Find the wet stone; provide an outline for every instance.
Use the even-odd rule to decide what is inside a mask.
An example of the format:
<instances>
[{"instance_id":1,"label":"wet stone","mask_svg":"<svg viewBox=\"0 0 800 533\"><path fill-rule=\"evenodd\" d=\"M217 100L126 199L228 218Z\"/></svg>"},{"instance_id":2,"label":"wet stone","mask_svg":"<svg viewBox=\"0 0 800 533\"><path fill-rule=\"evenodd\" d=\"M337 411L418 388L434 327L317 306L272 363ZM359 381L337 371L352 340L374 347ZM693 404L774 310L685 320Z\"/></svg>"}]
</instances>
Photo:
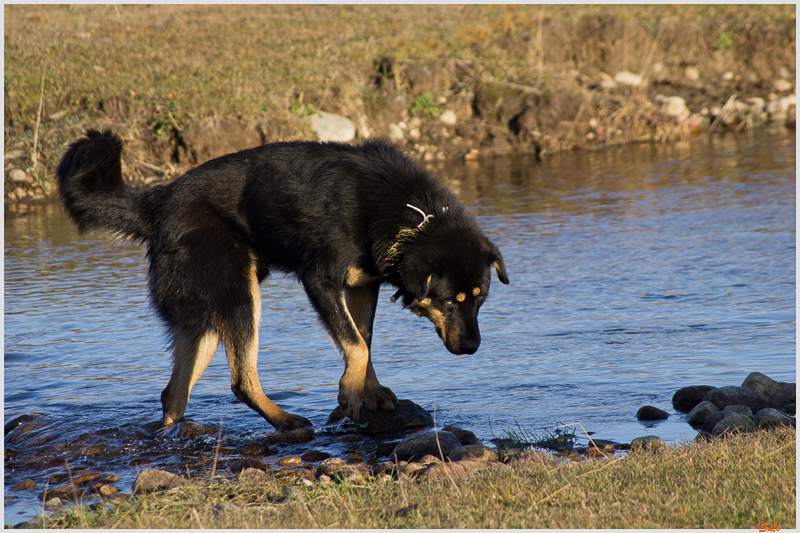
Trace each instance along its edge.
<instances>
[{"instance_id":1,"label":"wet stone","mask_svg":"<svg viewBox=\"0 0 800 533\"><path fill-rule=\"evenodd\" d=\"M72 484L77 485L82 485L88 483L97 479L101 477L101 473L88 473L90 474L85 474L74 477L71 481Z\"/></svg>"},{"instance_id":2,"label":"wet stone","mask_svg":"<svg viewBox=\"0 0 800 533\"><path fill-rule=\"evenodd\" d=\"M119 477L113 474L105 474L99 478L98 481L100 483L115 483L119 481Z\"/></svg>"},{"instance_id":3,"label":"wet stone","mask_svg":"<svg viewBox=\"0 0 800 533\"><path fill-rule=\"evenodd\" d=\"M772 408L766 408L757 412L753 420L757 427L760 428L768 427L776 425L793 425L793 420L792 418L777 410Z\"/></svg>"},{"instance_id":4,"label":"wet stone","mask_svg":"<svg viewBox=\"0 0 800 533\"><path fill-rule=\"evenodd\" d=\"M249 443L242 448L241 453L242 455L253 456L260 456L271 455L275 452L271 447L262 443Z\"/></svg>"},{"instance_id":5,"label":"wet stone","mask_svg":"<svg viewBox=\"0 0 800 533\"><path fill-rule=\"evenodd\" d=\"M668 418L670 416L667 412L653 406L645 405L638 410L636 414L637 419L641 421L648 421L663 420Z\"/></svg>"},{"instance_id":6,"label":"wet stone","mask_svg":"<svg viewBox=\"0 0 800 533\"><path fill-rule=\"evenodd\" d=\"M31 421L36 415L25 414L17 417L6 423L4 427L5 435L7 435L16 428L22 424Z\"/></svg>"},{"instance_id":7,"label":"wet stone","mask_svg":"<svg viewBox=\"0 0 800 533\"><path fill-rule=\"evenodd\" d=\"M708 415L700 429L700 431L707 433L712 433L714 427L722 420L730 416L737 414L731 411L718 411Z\"/></svg>"},{"instance_id":8,"label":"wet stone","mask_svg":"<svg viewBox=\"0 0 800 533\"><path fill-rule=\"evenodd\" d=\"M231 472L236 473L242 472L243 470L250 469L266 470L266 465L260 461L256 459L252 458L245 458L238 460L230 461L228 464L228 468Z\"/></svg>"},{"instance_id":9,"label":"wet stone","mask_svg":"<svg viewBox=\"0 0 800 533\"><path fill-rule=\"evenodd\" d=\"M706 420L711 414L719 412L719 410L712 402L702 401L693 408L687 415L686 422L695 429L699 429L704 425Z\"/></svg>"},{"instance_id":10,"label":"wet stone","mask_svg":"<svg viewBox=\"0 0 800 533\"><path fill-rule=\"evenodd\" d=\"M43 501L47 501L53 498L57 498L69 501L74 501L86 495L86 489L70 486L57 486L55 487L48 487L48 489L39 494L39 499Z\"/></svg>"},{"instance_id":11,"label":"wet stone","mask_svg":"<svg viewBox=\"0 0 800 533\"><path fill-rule=\"evenodd\" d=\"M302 458L296 455L294 456L285 457L277 461L278 465L283 467L294 466L300 466L302 463Z\"/></svg>"},{"instance_id":12,"label":"wet stone","mask_svg":"<svg viewBox=\"0 0 800 533\"><path fill-rule=\"evenodd\" d=\"M684 387L675 392L672 399L673 408L681 412L689 412L697 405L702 402L704 397L712 390L717 387L702 385L698 386L692 386Z\"/></svg>"},{"instance_id":13,"label":"wet stone","mask_svg":"<svg viewBox=\"0 0 800 533\"><path fill-rule=\"evenodd\" d=\"M302 461L310 463L320 462L331 457L331 454L325 452L313 450L303 454L301 457Z\"/></svg>"},{"instance_id":14,"label":"wet stone","mask_svg":"<svg viewBox=\"0 0 800 533\"><path fill-rule=\"evenodd\" d=\"M63 507L64 503L61 499L57 497L53 497L45 501L44 505L45 509L50 511L57 510Z\"/></svg>"},{"instance_id":15,"label":"wet stone","mask_svg":"<svg viewBox=\"0 0 800 533\"><path fill-rule=\"evenodd\" d=\"M433 426L433 419L429 412L420 406L409 400L399 400L397 406L394 411L390 412L379 409L374 413L365 409L361 411L357 428L358 432L372 435L394 433ZM327 420L327 424L333 424L339 422L345 418L344 414L340 406L337 406Z\"/></svg>"},{"instance_id":16,"label":"wet stone","mask_svg":"<svg viewBox=\"0 0 800 533\"><path fill-rule=\"evenodd\" d=\"M732 412L750 417L754 416L749 407L742 405L729 405L724 408L722 412Z\"/></svg>"},{"instance_id":17,"label":"wet stone","mask_svg":"<svg viewBox=\"0 0 800 533\"><path fill-rule=\"evenodd\" d=\"M410 434L399 443L392 454L392 458L407 460L413 457L421 457L428 454L438 456L442 453L446 457L452 450L461 446L461 442L451 433L443 431L429 430Z\"/></svg>"},{"instance_id":18,"label":"wet stone","mask_svg":"<svg viewBox=\"0 0 800 533\"><path fill-rule=\"evenodd\" d=\"M765 407L776 408L781 408L784 404L792 402L796 395L796 383L778 382L759 372L751 372L742 383L742 387L753 391L761 397L765 403ZM755 409L754 413L759 410Z\"/></svg>"},{"instance_id":19,"label":"wet stone","mask_svg":"<svg viewBox=\"0 0 800 533\"><path fill-rule=\"evenodd\" d=\"M711 432L713 435L718 436L727 433L736 433L754 431L756 427L751 417L735 413L730 414L732 415L726 417L714 426Z\"/></svg>"},{"instance_id":20,"label":"wet stone","mask_svg":"<svg viewBox=\"0 0 800 533\"><path fill-rule=\"evenodd\" d=\"M95 492L101 496L101 497L106 498L110 497L116 494L118 490L115 486L108 484L103 484L96 487Z\"/></svg>"},{"instance_id":21,"label":"wet stone","mask_svg":"<svg viewBox=\"0 0 800 533\"><path fill-rule=\"evenodd\" d=\"M313 428L307 427L289 431L278 431L270 433L266 437L266 441L269 443L275 443L298 444L305 443L313 440L315 433Z\"/></svg>"},{"instance_id":22,"label":"wet stone","mask_svg":"<svg viewBox=\"0 0 800 533\"><path fill-rule=\"evenodd\" d=\"M479 445L480 441L472 431L462 429L451 425L447 425L442 428L442 431L446 431L451 433L458 438L462 445L462 446Z\"/></svg>"},{"instance_id":23,"label":"wet stone","mask_svg":"<svg viewBox=\"0 0 800 533\"><path fill-rule=\"evenodd\" d=\"M37 483L33 480L29 479L18 483L13 485L12 489L19 491L24 490L28 490L36 487Z\"/></svg>"},{"instance_id":24,"label":"wet stone","mask_svg":"<svg viewBox=\"0 0 800 533\"><path fill-rule=\"evenodd\" d=\"M736 386L723 386L715 389L711 391L704 397L704 401L709 401L715 405L720 410L729 405L744 405L750 408L752 412L756 412L761 409L767 406L765 402L760 395L750 389Z\"/></svg>"}]
</instances>

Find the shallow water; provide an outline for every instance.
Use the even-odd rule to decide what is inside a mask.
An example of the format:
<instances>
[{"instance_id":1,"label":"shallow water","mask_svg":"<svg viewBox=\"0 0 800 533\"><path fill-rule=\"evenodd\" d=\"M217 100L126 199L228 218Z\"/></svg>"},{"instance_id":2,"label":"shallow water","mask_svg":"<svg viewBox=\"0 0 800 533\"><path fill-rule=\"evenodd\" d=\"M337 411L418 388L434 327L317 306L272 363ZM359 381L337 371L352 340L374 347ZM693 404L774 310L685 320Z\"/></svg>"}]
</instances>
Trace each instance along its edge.
<instances>
[{"instance_id":1,"label":"shallow water","mask_svg":"<svg viewBox=\"0 0 800 533\"><path fill-rule=\"evenodd\" d=\"M623 442L651 433L671 442L696 435L671 406L671 396L679 387L696 384L737 385L753 370L781 381L796 381L795 336L795 134L781 131L755 137L727 136L668 146L643 145L556 157L540 163L531 158L507 158L437 170L455 190L503 252L512 285L504 286L495 280L480 317L483 342L477 355L458 357L448 354L429 323L388 302L393 290L384 288L375 323L374 356L377 377L397 394L436 412L437 425L453 424L473 431L484 441L519 427L535 431L577 421L595 437ZM217 435L188 439L148 432L143 426L160 418L160 393L170 376L169 354L161 326L148 306L144 248L79 234L57 205L28 216L5 219L5 421L24 414L42 415L5 439L15 456L5 461L5 523L15 523L35 515L46 478L66 467L114 473L120 477L119 488L128 493L138 467L147 465L180 471L210 460ZM290 278L272 278L262 285L259 374L266 394L287 410L302 415L321 428L336 403L337 383L343 369L342 360L322 330L300 286ZM220 350L192 392L187 417L198 424L223 424L223 442L231 455L244 443L260 442L273 428L232 396L225 354ZM331 436L299 447L281 446L279 456L320 448L336 453L347 446ZM672 413L667 421L646 424L636 421L636 410L647 403ZM25 478L40 482L34 490L17 492L9 487Z\"/></svg>"}]
</instances>

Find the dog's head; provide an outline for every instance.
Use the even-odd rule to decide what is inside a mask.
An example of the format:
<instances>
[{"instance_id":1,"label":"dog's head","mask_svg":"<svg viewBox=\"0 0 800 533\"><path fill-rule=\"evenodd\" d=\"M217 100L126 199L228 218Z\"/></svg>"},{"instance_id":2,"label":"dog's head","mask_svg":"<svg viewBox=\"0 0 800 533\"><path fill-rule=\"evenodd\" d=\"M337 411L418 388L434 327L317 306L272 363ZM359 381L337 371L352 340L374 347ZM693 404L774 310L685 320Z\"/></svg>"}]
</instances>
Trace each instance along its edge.
<instances>
[{"instance_id":1,"label":"dog's head","mask_svg":"<svg viewBox=\"0 0 800 533\"><path fill-rule=\"evenodd\" d=\"M475 227L469 225L465 227L453 226L422 232L405 248L399 270L403 286L401 290L404 305L418 315L426 317L433 323L446 348L455 355L472 354L478 350L481 339L477 317L481 306L489 294L491 268L495 269L498 279L505 284L509 283L503 259L498 248Z\"/></svg>"}]
</instances>

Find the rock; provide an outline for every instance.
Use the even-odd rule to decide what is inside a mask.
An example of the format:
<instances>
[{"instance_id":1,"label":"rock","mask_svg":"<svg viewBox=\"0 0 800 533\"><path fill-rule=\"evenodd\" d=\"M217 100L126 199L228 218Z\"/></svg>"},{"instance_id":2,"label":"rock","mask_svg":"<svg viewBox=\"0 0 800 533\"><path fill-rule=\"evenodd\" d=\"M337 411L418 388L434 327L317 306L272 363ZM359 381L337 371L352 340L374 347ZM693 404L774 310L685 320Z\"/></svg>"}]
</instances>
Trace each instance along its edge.
<instances>
[{"instance_id":1,"label":"rock","mask_svg":"<svg viewBox=\"0 0 800 533\"><path fill-rule=\"evenodd\" d=\"M661 104L661 111L666 115L674 118L681 122L687 119L691 114L683 98L678 96L666 97L659 95L654 99Z\"/></svg>"},{"instance_id":2,"label":"rock","mask_svg":"<svg viewBox=\"0 0 800 533\"><path fill-rule=\"evenodd\" d=\"M794 86L792 82L786 79L781 78L774 80L773 86L777 92L786 92L792 90Z\"/></svg>"},{"instance_id":3,"label":"rock","mask_svg":"<svg viewBox=\"0 0 800 533\"><path fill-rule=\"evenodd\" d=\"M778 382L773 380L767 376L758 372L753 372L746 377L741 386L754 392L759 395L764 402L766 407L779 408L785 404L793 402L796 395L796 383ZM758 409L751 409L753 413L758 412Z\"/></svg>"},{"instance_id":4,"label":"rock","mask_svg":"<svg viewBox=\"0 0 800 533\"><path fill-rule=\"evenodd\" d=\"M470 461L468 460L451 463L439 463L431 465L423 472L418 475L422 478L432 480L437 480L448 479L458 477L464 477L483 470L498 468L509 468L501 462Z\"/></svg>"},{"instance_id":5,"label":"rock","mask_svg":"<svg viewBox=\"0 0 800 533\"><path fill-rule=\"evenodd\" d=\"M99 478L98 481L100 483L115 483L119 481L119 477L113 474L105 474Z\"/></svg>"},{"instance_id":6,"label":"rock","mask_svg":"<svg viewBox=\"0 0 800 533\"><path fill-rule=\"evenodd\" d=\"M666 446L662 439L656 436L645 436L633 439L630 444L630 453L633 453L643 451L657 451L662 449L666 449Z\"/></svg>"},{"instance_id":7,"label":"rock","mask_svg":"<svg viewBox=\"0 0 800 533\"><path fill-rule=\"evenodd\" d=\"M300 466L302 463L302 458L296 455L294 456L284 457L277 462L278 465L283 467L288 466Z\"/></svg>"},{"instance_id":8,"label":"rock","mask_svg":"<svg viewBox=\"0 0 800 533\"><path fill-rule=\"evenodd\" d=\"M715 389L711 391L704 397L704 401L709 401L715 405L718 409L723 409L728 405L744 405L750 408L752 412L756 412L762 408L767 407L766 403L759 394L748 388L733 386L723 386Z\"/></svg>"},{"instance_id":9,"label":"rock","mask_svg":"<svg viewBox=\"0 0 800 533\"><path fill-rule=\"evenodd\" d=\"M266 441L272 444L276 443L297 444L305 443L313 440L315 433L313 429L314 428L306 427L288 431L277 431L269 433L266 437Z\"/></svg>"},{"instance_id":10,"label":"rock","mask_svg":"<svg viewBox=\"0 0 800 533\"><path fill-rule=\"evenodd\" d=\"M349 119L343 116L322 111L318 111L310 116L310 124L311 128L317 135L320 141L350 142L356 137L356 128L354 123Z\"/></svg>"},{"instance_id":11,"label":"rock","mask_svg":"<svg viewBox=\"0 0 800 533\"><path fill-rule=\"evenodd\" d=\"M32 183L33 181L22 169L14 169L10 170L8 175L10 180L15 183Z\"/></svg>"},{"instance_id":12,"label":"rock","mask_svg":"<svg viewBox=\"0 0 800 533\"><path fill-rule=\"evenodd\" d=\"M372 435L379 434L388 434L408 431L433 426L433 419L429 412L420 406L409 400L399 400L395 410L390 412L379 409L374 413L362 409L359 420L358 432ZM336 423L345 418L340 406L336 407L327 420L328 424Z\"/></svg>"},{"instance_id":13,"label":"rock","mask_svg":"<svg viewBox=\"0 0 800 533\"><path fill-rule=\"evenodd\" d=\"M312 463L322 461L331 457L330 453L313 450L302 454L301 458L302 461Z\"/></svg>"},{"instance_id":14,"label":"rock","mask_svg":"<svg viewBox=\"0 0 800 533\"><path fill-rule=\"evenodd\" d=\"M231 472L235 473L239 473L247 469L254 469L265 470L267 465L253 458L243 458L245 459L235 460L228 463L228 468Z\"/></svg>"},{"instance_id":15,"label":"rock","mask_svg":"<svg viewBox=\"0 0 800 533\"><path fill-rule=\"evenodd\" d=\"M164 491L179 486L189 484L189 481L177 475L164 471L156 469L149 469L141 472L137 477L133 485L133 494L142 494L146 492Z\"/></svg>"},{"instance_id":16,"label":"rock","mask_svg":"<svg viewBox=\"0 0 800 533\"><path fill-rule=\"evenodd\" d=\"M238 477L238 482L241 483L257 484L264 483L272 479L271 475L261 470L253 468L248 468L241 471Z\"/></svg>"},{"instance_id":17,"label":"rock","mask_svg":"<svg viewBox=\"0 0 800 533\"><path fill-rule=\"evenodd\" d=\"M47 501L54 498L70 501L75 501L86 495L86 489L70 485L66 486L60 486L50 487L39 495L39 499L42 501Z\"/></svg>"},{"instance_id":18,"label":"rock","mask_svg":"<svg viewBox=\"0 0 800 533\"><path fill-rule=\"evenodd\" d=\"M332 479L343 479L350 473L354 472L361 473L360 469L353 465L348 464L340 458L333 457L323 461L313 469L313 475L316 479L323 475L327 476Z\"/></svg>"},{"instance_id":19,"label":"rock","mask_svg":"<svg viewBox=\"0 0 800 533\"><path fill-rule=\"evenodd\" d=\"M796 105L796 95L793 94L788 96L770 101L766 106L766 111L770 117L771 120L775 121L784 120L787 118L790 108Z\"/></svg>"},{"instance_id":20,"label":"rock","mask_svg":"<svg viewBox=\"0 0 800 533\"><path fill-rule=\"evenodd\" d=\"M705 423L706 419L712 414L720 411L712 402L702 401L693 408L687 415L686 420L692 428L697 429L701 428Z\"/></svg>"},{"instance_id":21,"label":"rock","mask_svg":"<svg viewBox=\"0 0 800 533\"><path fill-rule=\"evenodd\" d=\"M457 118L455 113L451 110L444 110L439 117L439 120L446 125L452 126L457 124Z\"/></svg>"},{"instance_id":22,"label":"rock","mask_svg":"<svg viewBox=\"0 0 800 533\"><path fill-rule=\"evenodd\" d=\"M721 411L709 414L699 431L710 434L713 432L713 428L721 421L726 418L735 414L737 414L731 411Z\"/></svg>"},{"instance_id":23,"label":"rock","mask_svg":"<svg viewBox=\"0 0 800 533\"><path fill-rule=\"evenodd\" d=\"M400 472L405 475L411 477L415 476L425 471L428 467L419 463L409 463L400 467Z\"/></svg>"},{"instance_id":24,"label":"rock","mask_svg":"<svg viewBox=\"0 0 800 533\"><path fill-rule=\"evenodd\" d=\"M640 86L643 80L642 76L632 73L628 71L622 71L617 73L614 77L614 81L619 84L623 85L632 86Z\"/></svg>"},{"instance_id":25,"label":"rock","mask_svg":"<svg viewBox=\"0 0 800 533\"><path fill-rule=\"evenodd\" d=\"M474 433L468 430L461 429L457 427L451 425L447 425L442 428L442 431L446 431L451 433L457 437L463 446L474 445L478 445L481 443Z\"/></svg>"},{"instance_id":26,"label":"rock","mask_svg":"<svg viewBox=\"0 0 800 533\"><path fill-rule=\"evenodd\" d=\"M419 458L428 454L441 457L441 453L446 457L452 450L461 446L460 441L451 433L443 431L428 430L426 431L416 432L409 435L401 441L392 453L392 460L407 460L413 457Z\"/></svg>"},{"instance_id":27,"label":"rock","mask_svg":"<svg viewBox=\"0 0 800 533\"><path fill-rule=\"evenodd\" d=\"M38 484L33 480L29 479L18 483L12 486L12 489L18 491L24 490L28 490L35 487Z\"/></svg>"},{"instance_id":28,"label":"rock","mask_svg":"<svg viewBox=\"0 0 800 533\"><path fill-rule=\"evenodd\" d=\"M697 405L702 402L704 397L712 390L717 387L702 385L698 386L690 386L681 388L673 395L672 402L674 408L681 412L689 412Z\"/></svg>"},{"instance_id":29,"label":"rock","mask_svg":"<svg viewBox=\"0 0 800 533\"><path fill-rule=\"evenodd\" d=\"M695 66L687 66L684 71L684 76L688 79L692 81L698 81L700 76L699 69Z\"/></svg>"},{"instance_id":30,"label":"rock","mask_svg":"<svg viewBox=\"0 0 800 533\"><path fill-rule=\"evenodd\" d=\"M96 493L100 495L100 496L104 498L108 498L112 496L117 493L118 493L118 489L114 486L109 484L102 484L95 488Z\"/></svg>"},{"instance_id":31,"label":"rock","mask_svg":"<svg viewBox=\"0 0 800 533\"><path fill-rule=\"evenodd\" d=\"M668 413L658 408L649 405L645 405L638 410L636 414L637 419L643 421L663 420L669 417Z\"/></svg>"},{"instance_id":32,"label":"rock","mask_svg":"<svg viewBox=\"0 0 800 533\"><path fill-rule=\"evenodd\" d=\"M750 417L754 416L749 407L742 405L729 405L724 408L722 412L732 412Z\"/></svg>"},{"instance_id":33,"label":"rock","mask_svg":"<svg viewBox=\"0 0 800 533\"><path fill-rule=\"evenodd\" d=\"M88 473L90 474L85 474L74 477L71 481L71 484L76 485L82 485L95 480L101 477L101 473Z\"/></svg>"},{"instance_id":34,"label":"rock","mask_svg":"<svg viewBox=\"0 0 800 533\"><path fill-rule=\"evenodd\" d=\"M447 455L451 461L460 461L464 460L477 461L498 461L499 459L498 455L493 449L486 446L478 445L470 445L466 446L462 446L454 449Z\"/></svg>"},{"instance_id":35,"label":"rock","mask_svg":"<svg viewBox=\"0 0 800 533\"><path fill-rule=\"evenodd\" d=\"M59 509L63 507L64 503L61 499L57 497L53 497L44 502L44 506L46 510L54 511Z\"/></svg>"},{"instance_id":36,"label":"rock","mask_svg":"<svg viewBox=\"0 0 800 533\"><path fill-rule=\"evenodd\" d=\"M34 419L37 416L33 415L25 414L17 417L6 423L4 427L5 435L7 435L16 428L21 425Z\"/></svg>"},{"instance_id":37,"label":"rock","mask_svg":"<svg viewBox=\"0 0 800 533\"><path fill-rule=\"evenodd\" d=\"M763 111L766 107L766 103L764 99L759 97L750 97L745 100L746 104L747 102L751 107L753 109L759 111Z\"/></svg>"},{"instance_id":38,"label":"rock","mask_svg":"<svg viewBox=\"0 0 800 533\"><path fill-rule=\"evenodd\" d=\"M554 465L558 460L554 455L540 450L530 449L521 451L509 451L502 453L500 458L501 462L514 466L547 465Z\"/></svg>"},{"instance_id":39,"label":"rock","mask_svg":"<svg viewBox=\"0 0 800 533\"><path fill-rule=\"evenodd\" d=\"M756 413L753 419L754 423L759 429L776 425L793 425L793 420L792 418L777 410L772 408L764 408Z\"/></svg>"},{"instance_id":40,"label":"rock","mask_svg":"<svg viewBox=\"0 0 800 533\"><path fill-rule=\"evenodd\" d=\"M731 433L752 431L756 429L756 427L751 417L735 413L732 413L731 416L727 416L716 424L711 432L714 436L718 436L724 433Z\"/></svg>"},{"instance_id":41,"label":"rock","mask_svg":"<svg viewBox=\"0 0 800 533\"><path fill-rule=\"evenodd\" d=\"M418 127L413 127L409 130L408 134L410 139L414 141L418 141L421 137L421 133Z\"/></svg>"},{"instance_id":42,"label":"rock","mask_svg":"<svg viewBox=\"0 0 800 533\"><path fill-rule=\"evenodd\" d=\"M442 460L432 455L426 455L415 461L419 464L423 465L427 465L435 463L440 463L443 461Z\"/></svg>"},{"instance_id":43,"label":"rock","mask_svg":"<svg viewBox=\"0 0 800 533\"><path fill-rule=\"evenodd\" d=\"M401 128L397 124L393 123L389 125L389 135L391 139L397 142L404 140L404 134Z\"/></svg>"}]
</instances>

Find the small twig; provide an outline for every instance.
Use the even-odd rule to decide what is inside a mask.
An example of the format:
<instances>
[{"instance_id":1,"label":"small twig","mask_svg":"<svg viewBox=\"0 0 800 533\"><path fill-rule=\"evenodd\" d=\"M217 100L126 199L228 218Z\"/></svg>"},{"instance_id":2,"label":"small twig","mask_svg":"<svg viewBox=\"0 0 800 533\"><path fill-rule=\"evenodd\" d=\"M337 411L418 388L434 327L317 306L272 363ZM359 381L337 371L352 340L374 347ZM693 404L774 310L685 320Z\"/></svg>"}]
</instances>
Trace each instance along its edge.
<instances>
[{"instance_id":1,"label":"small twig","mask_svg":"<svg viewBox=\"0 0 800 533\"><path fill-rule=\"evenodd\" d=\"M213 463L212 470L211 479L213 480L216 474L217 463L218 461L219 452L221 441L221 436L224 419L225 418L221 419L218 437L218 441L215 450L215 455Z\"/></svg>"},{"instance_id":2,"label":"small twig","mask_svg":"<svg viewBox=\"0 0 800 533\"><path fill-rule=\"evenodd\" d=\"M35 129L34 136L34 143L32 157L31 155L33 169L35 170L37 166L37 156L38 134L40 125L42 109L43 109L43 96L46 68L43 72L41 84L40 94L40 98Z\"/></svg>"},{"instance_id":3,"label":"small twig","mask_svg":"<svg viewBox=\"0 0 800 533\"><path fill-rule=\"evenodd\" d=\"M731 103L735 100L736 96L737 95L733 94L731 96L721 109L715 119L709 127L708 132L710 135L718 123L721 119L725 111Z\"/></svg>"}]
</instances>

